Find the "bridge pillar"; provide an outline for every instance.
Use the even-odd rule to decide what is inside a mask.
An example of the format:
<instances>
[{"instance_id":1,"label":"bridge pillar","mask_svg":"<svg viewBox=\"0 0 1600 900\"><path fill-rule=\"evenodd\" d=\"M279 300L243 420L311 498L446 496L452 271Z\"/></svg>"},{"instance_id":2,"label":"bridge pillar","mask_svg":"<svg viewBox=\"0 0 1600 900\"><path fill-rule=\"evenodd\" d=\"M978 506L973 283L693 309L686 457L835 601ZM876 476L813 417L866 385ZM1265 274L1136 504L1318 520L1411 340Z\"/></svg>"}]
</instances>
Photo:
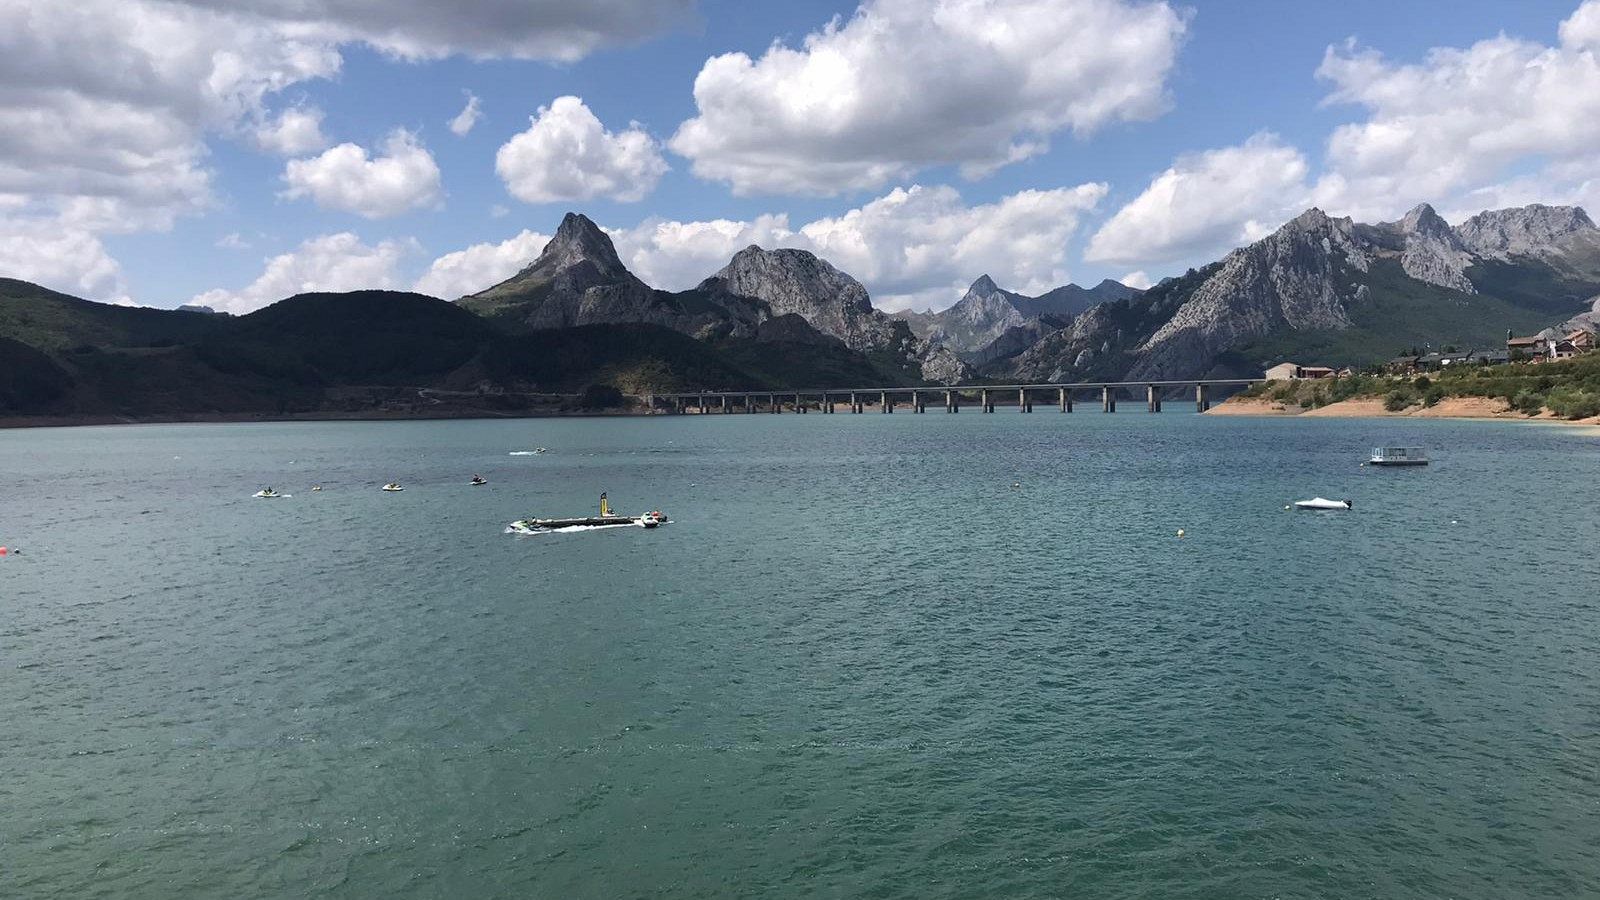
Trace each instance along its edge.
<instances>
[{"instance_id":1,"label":"bridge pillar","mask_svg":"<svg viewBox=\"0 0 1600 900\"><path fill-rule=\"evenodd\" d=\"M945 401L947 413L955 413L959 410L957 392L947 389L945 392Z\"/></svg>"},{"instance_id":2,"label":"bridge pillar","mask_svg":"<svg viewBox=\"0 0 1600 900\"><path fill-rule=\"evenodd\" d=\"M989 389L983 389L981 392L981 404L983 413L992 413L994 409Z\"/></svg>"},{"instance_id":3,"label":"bridge pillar","mask_svg":"<svg viewBox=\"0 0 1600 900\"><path fill-rule=\"evenodd\" d=\"M913 390L912 393L912 405L914 414L920 414L925 412L925 405L920 391Z\"/></svg>"},{"instance_id":4,"label":"bridge pillar","mask_svg":"<svg viewBox=\"0 0 1600 900\"><path fill-rule=\"evenodd\" d=\"M753 412L753 399L751 395L747 394L744 397L744 411L747 415Z\"/></svg>"},{"instance_id":5,"label":"bridge pillar","mask_svg":"<svg viewBox=\"0 0 1600 900\"><path fill-rule=\"evenodd\" d=\"M803 405L801 395L797 393L794 399L796 413L803 414L808 412L807 406Z\"/></svg>"},{"instance_id":6,"label":"bridge pillar","mask_svg":"<svg viewBox=\"0 0 1600 900\"><path fill-rule=\"evenodd\" d=\"M888 392L880 392L880 412L884 414L889 414L893 412L893 403Z\"/></svg>"},{"instance_id":7,"label":"bridge pillar","mask_svg":"<svg viewBox=\"0 0 1600 900\"><path fill-rule=\"evenodd\" d=\"M769 412L771 414L777 414L781 412L781 408L779 405L775 394L768 394Z\"/></svg>"},{"instance_id":8,"label":"bridge pillar","mask_svg":"<svg viewBox=\"0 0 1600 900\"><path fill-rule=\"evenodd\" d=\"M1026 388L1019 388L1019 411L1023 413L1028 413L1032 411L1032 407L1028 392Z\"/></svg>"},{"instance_id":9,"label":"bridge pillar","mask_svg":"<svg viewBox=\"0 0 1600 900\"><path fill-rule=\"evenodd\" d=\"M1116 402L1115 391L1111 386L1107 385L1102 387L1102 402L1103 412L1112 413L1116 412Z\"/></svg>"},{"instance_id":10,"label":"bridge pillar","mask_svg":"<svg viewBox=\"0 0 1600 900\"><path fill-rule=\"evenodd\" d=\"M1157 413L1161 412L1161 397L1160 390L1157 385L1151 384L1147 384L1147 408L1149 413Z\"/></svg>"},{"instance_id":11,"label":"bridge pillar","mask_svg":"<svg viewBox=\"0 0 1600 900\"><path fill-rule=\"evenodd\" d=\"M1202 383L1197 383L1196 388L1196 406L1197 412L1202 413L1206 412L1210 407L1209 385Z\"/></svg>"},{"instance_id":12,"label":"bridge pillar","mask_svg":"<svg viewBox=\"0 0 1600 900\"><path fill-rule=\"evenodd\" d=\"M821 408L820 411L825 414L831 414L835 412L833 398L825 392L822 396Z\"/></svg>"},{"instance_id":13,"label":"bridge pillar","mask_svg":"<svg viewBox=\"0 0 1600 900\"><path fill-rule=\"evenodd\" d=\"M850 395L850 405L852 414L858 414L862 413L862 406L857 393L853 392Z\"/></svg>"},{"instance_id":14,"label":"bridge pillar","mask_svg":"<svg viewBox=\"0 0 1600 900\"><path fill-rule=\"evenodd\" d=\"M1071 391L1067 388L1063 387L1058 389L1059 410L1064 413L1072 413L1072 398Z\"/></svg>"}]
</instances>

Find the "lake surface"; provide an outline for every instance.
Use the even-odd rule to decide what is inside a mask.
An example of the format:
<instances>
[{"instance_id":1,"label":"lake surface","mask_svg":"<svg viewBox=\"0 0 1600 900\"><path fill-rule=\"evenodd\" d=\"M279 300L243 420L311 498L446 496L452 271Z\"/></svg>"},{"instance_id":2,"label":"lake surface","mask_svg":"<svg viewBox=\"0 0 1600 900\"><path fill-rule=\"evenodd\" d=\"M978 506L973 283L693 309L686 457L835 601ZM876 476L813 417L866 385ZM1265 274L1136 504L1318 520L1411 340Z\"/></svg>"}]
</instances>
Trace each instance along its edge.
<instances>
[{"instance_id":1,"label":"lake surface","mask_svg":"<svg viewBox=\"0 0 1600 900\"><path fill-rule=\"evenodd\" d=\"M117 427L0 432L0 542L23 552L0 560L0 897L345 897L1568 897L1600 895L1600 507L1594 502L1600 431L1491 422L1271 419L968 410L958 414ZM672 525L522 537L502 533L515 517L588 514L603 489L624 512L665 509ZM1372 444L1423 444L1437 462L1417 471L1359 467ZM1287 512L1285 503L1314 495L1355 500L1351 513ZM292 498L251 500L268 483Z\"/></svg>"}]
</instances>

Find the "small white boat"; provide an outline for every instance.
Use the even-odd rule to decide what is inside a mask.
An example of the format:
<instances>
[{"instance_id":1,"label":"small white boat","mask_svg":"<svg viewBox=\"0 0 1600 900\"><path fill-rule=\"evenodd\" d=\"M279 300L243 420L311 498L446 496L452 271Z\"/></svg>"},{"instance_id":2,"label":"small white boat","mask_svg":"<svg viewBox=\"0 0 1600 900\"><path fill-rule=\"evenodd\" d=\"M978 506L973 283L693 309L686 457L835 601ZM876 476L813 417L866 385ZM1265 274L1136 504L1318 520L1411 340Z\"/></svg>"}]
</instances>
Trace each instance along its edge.
<instances>
[{"instance_id":1,"label":"small white boat","mask_svg":"<svg viewBox=\"0 0 1600 900\"><path fill-rule=\"evenodd\" d=\"M382 486L381 490L387 492L397 492L405 490L399 483L388 483Z\"/></svg>"},{"instance_id":2,"label":"small white boat","mask_svg":"<svg viewBox=\"0 0 1600 900\"><path fill-rule=\"evenodd\" d=\"M663 513L658 510L645 513L638 518L639 524L645 528L655 528L667 521Z\"/></svg>"},{"instance_id":3,"label":"small white boat","mask_svg":"<svg viewBox=\"0 0 1600 900\"><path fill-rule=\"evenodd\" d=\"M487 484L487 480L478 475L474 475L469 483L473 486L481 486Z\"/></svg>"},{"instance_id":4,"label":"small white boat","mask_svg":"<svg viewBox=\"0 0 1600 900\"><path fill-rule=\"evenodd\" d=\"M1333 500L1317 497L1309 500L1295 501L1294 506L1299 509L1324 510L1349 510L1354 507L1349 499Z\"/></svg>"},{"instance_id":5,"label":"small white boat","mask_svg":"<svg viewBox=\"0 0 1600 900\"><path fill-rule=\"evenodd\" d=\"M1376 447L1371 449L1368 464L1374 466L1424 466L1429 464L1429 459L1425 449L1418 447Z\"/></svg>"},{"instance_id":6,"label":"small white boat","mask_svg":"<svg viewBox=\"0 0 1600 900\"><path fill-rule=\"evenodd\" d=\"M254 498L265 499L274 499L286 496L277 492L270 486L259 491L252 495Z\"/></svg>"},{"instance_id":7,"label":"small white boat","mask_svg":"<svg viewBox=\"0 0 1600 900\"><path fill-rule=\"evenodd\" d=\"M314 492L319 492L323 491L323 487L320 485L315 485L310 489Z\"/></svg>"}]
</instances>

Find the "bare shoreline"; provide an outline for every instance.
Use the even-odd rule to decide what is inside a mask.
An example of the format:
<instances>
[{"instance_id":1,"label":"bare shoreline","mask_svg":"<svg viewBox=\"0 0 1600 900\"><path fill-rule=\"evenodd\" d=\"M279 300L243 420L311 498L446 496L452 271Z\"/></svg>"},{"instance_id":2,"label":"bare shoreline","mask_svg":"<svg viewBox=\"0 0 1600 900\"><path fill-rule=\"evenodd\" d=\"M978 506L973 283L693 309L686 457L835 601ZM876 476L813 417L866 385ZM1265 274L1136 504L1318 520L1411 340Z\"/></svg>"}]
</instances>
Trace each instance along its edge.
<instances>
[{"instance_id":1,"label":"bare shoreline","mask_svg":"<svg viewBox=\"0 0 1600 900\"><path fill-rule=\"evenodd\" d=\"M1256 417L1367 418L1458 419L1491 419L1544 424L1573 425L1600 425L1600 417L1574 420L1560 418L1546 411L1533 416L1527 416L1510 408L1503 400L1481 397L1452 397L1442 399L1432 407L1412 406L1399 411L1387 411L1381 398L1356 398L1337 402L1316 408L1305 408L1263 398L1234 397L1208 410L1207 415Z\"/></svg>"}]
</instances>

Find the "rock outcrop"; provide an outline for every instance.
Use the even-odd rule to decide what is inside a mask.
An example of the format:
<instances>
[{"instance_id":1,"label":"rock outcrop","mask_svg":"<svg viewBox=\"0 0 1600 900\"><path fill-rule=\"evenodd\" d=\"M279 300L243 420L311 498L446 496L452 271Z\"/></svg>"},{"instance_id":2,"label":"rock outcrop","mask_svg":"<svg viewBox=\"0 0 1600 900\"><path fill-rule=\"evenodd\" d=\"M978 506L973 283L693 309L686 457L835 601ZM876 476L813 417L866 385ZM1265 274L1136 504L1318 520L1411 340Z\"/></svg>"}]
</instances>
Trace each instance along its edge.
<instances>
[{"instance_id":1,"label":"rock outcrop","mask_svg":"<svg viewBox=\"0 0 1600 900\"><path fill-rule=\"evenodd\" d=\"M1475 287L1466 275L1466 270L1474 261L1471 253L1466 250L1456 233L1429 205L1424 203L1414 208L1399 222L1384 226L1397 232L1403 244L1401 259L1402 270L1414 279L1467 294L1476 293Z\"/></svg>"},{"instance_id":2,"label":"rock outcrop","mask_svg":"<svg viewBox=\"0 0 1600 900\"><path fill-rule=\"evenodd\" d=\"M873 308L867 291L858 281L808 251L789 249L766 250L754 245L741 250L713 277L734 294L762 301L774 315L797 314L822 333L838 338L851 349L916 373L928 380L952 383L970 375L970 369L947 347L915 337L907 324Z\"/></svg>"}]
</instances>

